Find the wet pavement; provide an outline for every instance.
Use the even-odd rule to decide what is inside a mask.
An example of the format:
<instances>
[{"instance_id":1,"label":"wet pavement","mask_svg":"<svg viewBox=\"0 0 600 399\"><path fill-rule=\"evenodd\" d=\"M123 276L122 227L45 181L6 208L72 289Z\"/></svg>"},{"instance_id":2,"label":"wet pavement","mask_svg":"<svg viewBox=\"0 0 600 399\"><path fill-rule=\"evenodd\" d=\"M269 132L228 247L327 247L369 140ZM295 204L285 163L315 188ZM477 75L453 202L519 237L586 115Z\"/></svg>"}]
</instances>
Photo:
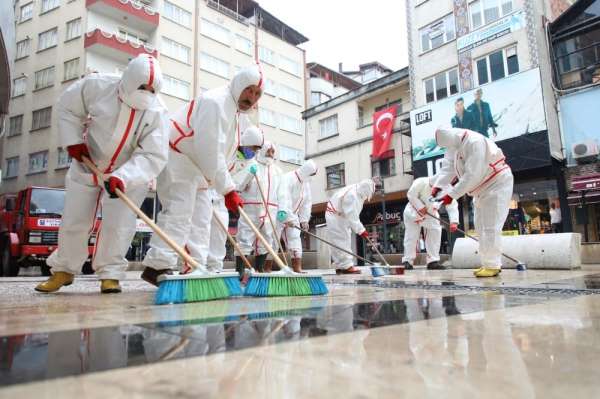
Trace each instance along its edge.
<instances>
[{"instance_id":1,"label":"wet pavement","mask_svg":"<svg viewBox=\"0 0 600 399\"><path fill-rule=\"evenodd\" d=\"M504 271L498 279L475 279L468 270L430 271L418 269L401 276L388 276L376 279L366 276L325 276L331 292L325 297L243 298L179 305L155 306L151 303L155 289L137 279L139 273L128 273L123 295L99 295L97 279L85 276L55 295L36 294L32 289L41 278L0 279L0 398L87 397L91 398L218 397L302 398L341 395L354 398L423 397L600 397L600 386L597 380L600 358L600 271L599 265L576 271Z\"/></svg>"}]
</instances>

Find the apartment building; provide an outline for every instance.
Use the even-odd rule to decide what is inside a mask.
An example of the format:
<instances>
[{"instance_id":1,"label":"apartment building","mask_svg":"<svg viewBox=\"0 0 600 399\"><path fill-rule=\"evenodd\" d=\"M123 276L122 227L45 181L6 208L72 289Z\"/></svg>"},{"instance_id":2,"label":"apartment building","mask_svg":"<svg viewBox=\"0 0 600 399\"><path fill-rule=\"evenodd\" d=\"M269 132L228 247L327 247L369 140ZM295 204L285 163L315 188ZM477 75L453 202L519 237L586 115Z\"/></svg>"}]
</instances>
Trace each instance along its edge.
<instances>
[{"instance_id":1,"label":"apartment building","mask_svg":"<svg viewBox=\"0 0 600 399\"><path fill-rule=\"evenodd\" d=\"M149 53L159 58L164 75L163 98L169 110L174 111L205 90L226 84L236 71L259 58L263 66L266 82L265 95L253 120L259 121L269 139L277 143L284 168L295 168L304 157L304 130L301 115L306 103L304 51L298 47L306 38L252 1L172 0L18 0L16 4L16 54L10 106L10 116L1 160L4 168L1 192L13 192L30 185L62 187L70 160L65 150L59 147L55 103L59 95L70 84L89 72L121 73L131 58L141 53Z\"/></svg>"},{"instance_id":2,"label":"apartment building","mask_svg":"<svg viewBox=\"0 0 600 399\"><path fill-rule=\"evenodd\" d=\"M315 160L319 167L318 174L310 181L313 203L311 228L325 223L325 212L328 199L334 192L363 179L380 176L384 183L383 191L374 196L372 200L364 205L361 215L361 219L374 240L380 243L387 252L402 252L403 231L402 212L406 202L406 192L413 180L410 153L410 136L409 113L411 109L408 68L404 68L356 88L306 110L303 115L306 122L307 158ZM397 105L393 131L391 149L378 158L372 158L373 116L376 112ZM361 255L365 249L359 241L352 244Z\"/></svg>"},{"instance_id":3,"label":"apartment building","mask_svg":"<svg viewBox=\"0 0 600 399\"><path fill-rule=\"evenodd\" d=\"M561 171L564 158L551 76L551 68L546 31L546 24L558 15L561 1L531 0L407 0L407 22L412 112L411 120L413 168L416 176L432 175L439 167L443 151L435 145L434 132L438 125L468 127L494 139L503 150L515 176L514 194L510 213L505 228L507 234L542 233L550 230L549 206L553 203L560 206L564 215L568 215L564 178ZM461 214L468 229L472 227L472 204L465 198ZM484 108L490 111L484 115Z\"/></svg>"},{"instance_id":4,"label":"apartment building","mask_svg":"<svg viewBox=\"0 0 600 399\"><path fill-rule=\"evenodd\" d=\"M331 69L318 63L311 62L306 65L309 81L308 85L310 98L309 105L313 107L347 92L347 91L359 88L361 84L342 73Z\"/></svg>"}]
</instances>

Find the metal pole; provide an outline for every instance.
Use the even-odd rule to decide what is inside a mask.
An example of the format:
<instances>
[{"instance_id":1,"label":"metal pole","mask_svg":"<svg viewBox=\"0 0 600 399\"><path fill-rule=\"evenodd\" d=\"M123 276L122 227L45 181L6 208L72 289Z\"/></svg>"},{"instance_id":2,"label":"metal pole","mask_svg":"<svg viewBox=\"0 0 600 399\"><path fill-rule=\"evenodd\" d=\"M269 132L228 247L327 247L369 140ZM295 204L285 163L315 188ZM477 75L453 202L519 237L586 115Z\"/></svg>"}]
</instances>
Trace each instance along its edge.
<instances>
[{"instance_id":1,"label":"metal pole","mask_svg":"<svg viewBox=\"0 0 600 399\"><path fill-rule=\"evenodd\" d=\"M582 207L584 219L584 242L589 242L588 223L588 211L586 203L586 190L582 191Z\"/></svg>"},{"instance_id":2,"label":"metal pole","mask_svg":"<svg viewBox=\"0 0 600 399\"><path fill-rule=\"evenodd\" d=\"M382 187L381 193L382 201L383 223L383 234L384 238L383 241L383 245L384 253L389 253L388 244L387 224L386 217L386 206L384 188Z\"/></svg>"}]
</instances>

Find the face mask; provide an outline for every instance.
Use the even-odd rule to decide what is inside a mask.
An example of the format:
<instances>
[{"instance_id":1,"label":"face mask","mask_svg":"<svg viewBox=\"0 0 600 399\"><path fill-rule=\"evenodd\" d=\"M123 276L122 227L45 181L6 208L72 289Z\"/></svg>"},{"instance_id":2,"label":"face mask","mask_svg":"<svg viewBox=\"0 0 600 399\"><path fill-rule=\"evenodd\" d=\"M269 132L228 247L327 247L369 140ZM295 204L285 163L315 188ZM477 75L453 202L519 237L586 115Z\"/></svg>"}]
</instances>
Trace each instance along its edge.
<instances>
[{"instance_id":1,"label":"face mask","mask_svg":"<svg viewBox=\"0 0 600 399\"><path fill-rule=\"evenodd\" d=\"M252 159L255 155L255 151L247 147L241 147L241 151L246 159Z\"/></svg>"},{"instance_id":2,"label":"face mask","mask_svg":"<svg viewBox=\"0 0 600 399\"><path fill-rule=\"evenodd\" d=\"M155 94L145 90L136 90L129 95L123 96L123 100L126 104L135 109L140 110L145 110L149 108L153 103L155 98Z\"/></svg>"}]
</instances>

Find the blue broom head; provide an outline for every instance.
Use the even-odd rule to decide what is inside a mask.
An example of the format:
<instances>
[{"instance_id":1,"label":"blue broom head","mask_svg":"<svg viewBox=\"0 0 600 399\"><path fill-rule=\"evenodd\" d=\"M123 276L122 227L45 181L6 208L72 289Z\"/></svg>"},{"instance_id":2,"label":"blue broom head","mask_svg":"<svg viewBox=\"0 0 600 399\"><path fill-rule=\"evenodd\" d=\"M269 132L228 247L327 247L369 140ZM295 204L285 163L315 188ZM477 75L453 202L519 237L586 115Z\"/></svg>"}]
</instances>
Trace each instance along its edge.
<instances>
[{"instance_id":1,"label":"blue broom head","mask_svg":"<svg viewBox=\"0 0 600 399\"><path fill-rule=\"evenodd\" d=\"M239 281L239 277L237 273L224 273L196 273L169 275L163 275L159 277L159 287L155 296L155 304L159 305L166 304L174 304L206 301L227 298L233 296L241 296L243 292Z\"/></svg>"},{"instance_id":2,"label":"blue broom head","mask_svg":"<svg viewBox=\"0 0 600 399\"><path fill-rule=\"evenodd\" d=\"M277 272L275 273L252 273L244 292L245 296L267 297L272 296L300 296L323 295L329 293L321 275L313 275L302 273L285 273Z\"/></svg>"}]
</instances>

